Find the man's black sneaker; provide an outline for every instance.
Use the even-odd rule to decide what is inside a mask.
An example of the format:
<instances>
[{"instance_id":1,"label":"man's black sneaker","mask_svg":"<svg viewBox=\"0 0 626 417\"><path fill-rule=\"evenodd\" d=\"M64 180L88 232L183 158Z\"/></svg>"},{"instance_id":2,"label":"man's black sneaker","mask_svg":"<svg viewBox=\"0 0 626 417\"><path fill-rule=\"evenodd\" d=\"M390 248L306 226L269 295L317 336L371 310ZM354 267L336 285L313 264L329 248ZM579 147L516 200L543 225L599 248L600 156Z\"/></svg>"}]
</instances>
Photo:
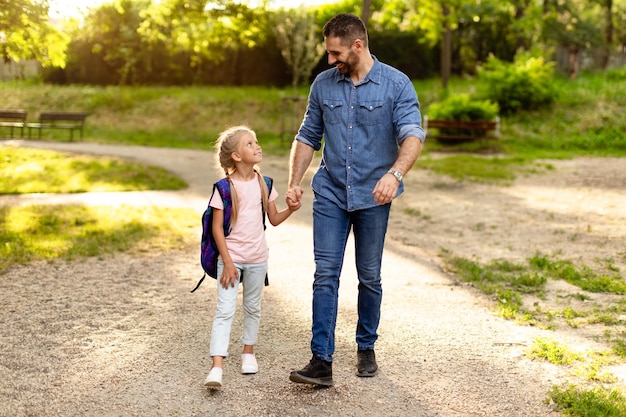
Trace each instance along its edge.
<instances>
[{"instance_id":1,"label":"man's black sneaker","mask_svg":"<svg viewBox=\"0 0 626 417\"><path fill-rule=\"evenodd\" d=\"M315 356L313 357L307 366L301 370L297 371L292 371L290 375L290 380L299 383L314 384L328 386L333 386L332 373L332 362L325 361Z\"/></svg>"},{"instance_id":2,"label":"man's black sneaker","mask_svg":"<svg viewBox=\"0 0 626 417\"><path fill-rule=\"evenodd\" d=\"M358 350L357 354L358 358L357 369L356 375L360 377L371 377L375 375L377 371L378 367L376 362L374 350Z\"/></svg>"}]
</instances>

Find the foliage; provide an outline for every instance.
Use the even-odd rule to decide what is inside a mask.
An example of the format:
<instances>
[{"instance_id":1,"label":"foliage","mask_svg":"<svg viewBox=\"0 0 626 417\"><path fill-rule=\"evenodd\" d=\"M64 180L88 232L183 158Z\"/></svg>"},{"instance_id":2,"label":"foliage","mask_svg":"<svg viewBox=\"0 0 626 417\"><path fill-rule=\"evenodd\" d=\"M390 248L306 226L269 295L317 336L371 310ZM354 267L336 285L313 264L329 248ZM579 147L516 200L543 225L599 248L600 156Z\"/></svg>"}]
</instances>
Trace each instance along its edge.
<instances>
[{"instance_id":1,"label":"foliage","mask_svg":"<svg viewBox=\"0 0 626 417\"><path fill-rule=\"evenodd\" d=\"M317 27L314 20L314 15L302 7L295 10L281 9L274 14L272 28L276 37L277 44L283 57L290 69L292 74L292 87L295 91L300 84L309 78L314 67L324 54L324 48L317 35Z\"/></svg>"},{"instance_id":2,"label":"foliage","mask_svg":"<svg viewBox=\"0 0 626 417\"><path fill-rule=\"evenodd\" d=\"M451 253L444 250L441 254L449 268L462 281L470 283L484 293L493 297L497 302L500 315L506 318L522 319L525 315L528 319L531 315L536 320L540 319L540 311L530 312L523 308L522 294L538 295L542 292L548 280L562 279L586 291L595 292L608 292L618 294L622 294L626 285L623 279L616 273L610 276L603 271L603 267L598 267L596 271L585 265L576 265L572 262L567 260L551 260L547 256L538 254L528 259L526 264L497 259L485 264L478 261L455 256ZM624 308L617 307L616 311L596 311L595 315L606 315L610 320L589 317L588 322L597 321L609 325L614 324L616 314ZM564 311L560 314L567 320L579 315L572 311Z\"/></svg>"},{"instance_id":3,"label":"foliage","mask_svg":"<svg viewBox=\"0 0 626 417\"><path fill-rule=\"evenodd\" d=\"M56 66L61 67L65 66L66 57L65 52L69 39L67 35L58 30L47 21L48 8L48 2L37 0L2 0L0 4L0 58L6 62L35 59L44 67Z\"/></svg>"},{"instance_id":4,"label":"foliage","mask_svg":"<svg viewBox=\"0 0 626 417\"><path fill-rule=\"evenodd\" d=\"M168 250L181 247L192 234L192 230L197 227L197 214L194 210L151 207L109 206L59 205L32 205L23 207L0 207L0 273L13 265L22 264L36 260L51 260L59 258L71 260L89 256L97 256L126 251Z\"/></svg>"},{"instance_id":5,"label":"foliage","mask_svg":"<svg viewBox=\"0 0 626 417\"><path fill-rule=\"evenodd\" d=\"M587 291L594 292L603 292L619 294L624 294L626 291L626 283L618 273L599 273L586 266L577 266L569 260L551 260L548 256L538 253L529 259L529 264L536 270L541 273L547 273L552 279L562 279Z\"/></svg>"},{"instance_id":6,"label":"foliage","mask_svg":"<svg viewBox=\"0 0 626 417\"><path fill-rule=\"evenodd\" d=\"M136 34L140 23L139 11L148 6L150 0L120 0L116 3L105 4L91 12L85 19L85 28L78 27L74 29L73 42L83 42L91 46L91 53L102 58L103 63L109 68L115 69L119 78L118 84L137 84L141 79L141 72L148 70L144 64L147 58L146 46Z\"/></svg>"},{"instance_id":7,"label":"foliage","mask_svg":"<svg viewBox=\"0 0 626 417\"><path fill-rule=\"evenodd\" d=\"M484 157L472 155L452 155L441 159L433 160L427 156L420 158L419 166L456 179L475 182L494 183L505 185L510 183L519 175L528 172L545 170L547 167L532 162L523 158L489 157Z\"/></svg>"},{"instance_id":8,"label":"foliage","mask_svg":"<svg viewBox=\"0 0 626 417\"><path fill-rule=\"evenodd\" d=\"M0 147L0 194L43 193L72 193L92 191L136 191L174 189L184 189L188 184L159 167L153 167L111 158L100 158L67 154L51 151L26 148Z\"/></svg>"},{"instance_id":9,"label":"foliage","mask_svg":"<svg viewBox=\"0 0 626 417\"><path fill-rule=\"evenodd\" d=\"M433 119L454 120L493 120L498 116L499 110L498 104L488 100L480 100L472 99L468 93L463 93L448 97L441 102L431 104L428 108L428 116Z\"/></svg>"},{"instance_id":10,"label":"foliage","mask_svg":"<svg viewBox=\"0 0 626 417\"><path fill-rule=\"evenodd\" d=\"M558 408L565 416L576 417L620 417L626 415L626 399L623 393L615 389L610 390L602 387L597 387L590 389L585 389L577 387L572 384L564 388L560 388L555 386L549 394L551 400L555 402Z\"/></svg>"},{"instance_id":11,"label":"foliage","mask_svg":"<svg viewBox=\"0 0 626 417\"><path fill-rule=\"evenodd\" d=\"M498 103L501 111L505 114L510 114L522 110L537 109L553 103L556 97L556 92L553 87L554 65L547 62L542 58L536 58L519 55L512 64L506 63L492 55L487 62L479 71L479 79L485 84L483 96Z\"/></svg>"},{"instance_id":12,"label":"foliage","mask_svg":"<svg viewBox=\"0 0 626 417\"><path fill-rule=\"evenodd\" d=\"M280 141L281 122L287 115L282 105L282 97L291 94L290 89L251 87L137 87L61 86L29 82L0 82L0 92L6 108L22 108L28 111L31 122L42 109L90 112L85 127L85 141L170 147L210 149L218 133L229 125L244 123L255 128L266 152L288 154L290 141ZM623 109L626 105L626 81L607 79L602 72L582 73L576 80L556 76L550 80L557 92L553 106L501 116L501 138L496 142L504 162L488 157L460 163L442 158L428 160L429 168L440 164L453 175L458 171L464 179L471 181L509 181L505 178L545 169L543 165L531 163L535 159L595 156L615 157L626 156L626 120L623 116ZM444 92L438 79L414 81L424 115L430 105L439 101ZM454 77L447 88L450 96L466 93L473 95L479 83L475 79ZM436 149L435 142L426 141L424 157ZM485 152L465 146L458 148L468 153ZM67 133L56 136L48 135L55 140L66 140ZM298 95L307 95L307 86L298 89ZM294 122L300 124L301 113ZM499 180L501 173L507 177Z\"/></svg>"},{"instance_id":13,"label":"foliage","mask_svg":"<svg viewBox=\"0 0 626 417\"><path fill-rule=\"evenodd\" d=\"M569 365L576 361L580 361L584 359L582 355L571 350L566 346L552 339L546 338L536 338L534 341L532 346L527 350L526 355L531 358L537 358L546 360L551 363L559 365Z\"/></svg>"}]
</instances>

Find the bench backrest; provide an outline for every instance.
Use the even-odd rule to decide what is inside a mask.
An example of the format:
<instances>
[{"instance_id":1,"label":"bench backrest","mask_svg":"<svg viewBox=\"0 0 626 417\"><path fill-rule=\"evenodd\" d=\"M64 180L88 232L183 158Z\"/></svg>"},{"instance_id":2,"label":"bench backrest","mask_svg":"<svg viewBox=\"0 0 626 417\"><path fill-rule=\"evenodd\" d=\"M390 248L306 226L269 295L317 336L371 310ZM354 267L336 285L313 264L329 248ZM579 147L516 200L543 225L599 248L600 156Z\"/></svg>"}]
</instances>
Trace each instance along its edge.
<instances>
[{"instance_id":1,"label":"bench backrest","mask_svg":"<svg viewBox=\"0 0 626 417\"><path fill-rule=\"evenodd\" d=\"M0 110L0 119L5 120L18 120L25 121L27 116L27 112L23 110Z\"/></svg>"},{"instance_id":2,"label":"bench backrest","mask_svg":"<svg viewBox=\"0 0 626 417\"><path fill-rule=\"evenodd\" d=\"M39 116L40 122L59 121L77 121L84 122L88 114L84 112L41 112Z\"/></svg>"}]
</instances>

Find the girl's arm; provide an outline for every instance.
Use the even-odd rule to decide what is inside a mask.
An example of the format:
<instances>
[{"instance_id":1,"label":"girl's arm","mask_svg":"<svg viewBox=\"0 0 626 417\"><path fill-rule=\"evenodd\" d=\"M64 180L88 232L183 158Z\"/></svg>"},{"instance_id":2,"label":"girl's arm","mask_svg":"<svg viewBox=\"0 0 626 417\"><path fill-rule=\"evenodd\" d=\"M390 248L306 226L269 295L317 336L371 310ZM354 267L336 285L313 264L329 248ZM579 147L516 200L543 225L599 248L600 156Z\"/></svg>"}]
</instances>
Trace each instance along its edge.
<instances>
[{"instance_id":1,"label":"girl's arm","mask_svg":"<svg viewBox=\"0 0 626 417\"><path fill-rule=\"evenodd\" d=\"M223 288L228 288L228 286L234 287L235 280L239 280L239 273L233 262L227 247L225 238L223 225L224 219L224 214L223 210L213 208L213 217L212 228L213 236L220 254L224 263L224 268L220 277L219 280Z\"/></svg>"},{"instance_id":2,"label":"girl's arm","mask_svg":"<svg viewBox=\"0 0 626 417\"><path fill-rule=\"evenodd\" d=\"M295 210L289 207L283 209L279 212L276 206L275 201L269 201L268 204L268 210L267 214L270 222L273 226L277 226L285 220L295 211L301 206L299 204Z\"/></svg>"}]
</instances>

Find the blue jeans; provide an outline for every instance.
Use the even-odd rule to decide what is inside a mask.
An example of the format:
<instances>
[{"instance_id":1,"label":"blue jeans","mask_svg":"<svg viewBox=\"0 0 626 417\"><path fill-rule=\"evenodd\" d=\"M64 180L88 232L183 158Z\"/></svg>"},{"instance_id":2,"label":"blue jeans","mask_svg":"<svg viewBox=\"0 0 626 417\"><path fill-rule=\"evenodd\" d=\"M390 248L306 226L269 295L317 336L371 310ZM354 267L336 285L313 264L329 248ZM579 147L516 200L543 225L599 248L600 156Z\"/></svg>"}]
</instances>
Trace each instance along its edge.
<instances>
[{"instance_id":1,"label":"blue jeans","mask_svg":"<svg viewBox=\"0 0 626 417\"><path fill-rule=\"evenodd\" d=\"M390 204L349 212L340 208L333 202L315 193L313 207L314 256L316 267L313 286L313 316L311 350L314 355L326 361L331 361L335 348L335 332L338 304L338 292L347 239L352 228L354 234L356 266L358 277L358 319L356 331L356 342L359 349L373 349L378 336L377 331L380 319L380 309L382 297L381 272L382 256L390 209Z\"/></svg>"}]
</instances>

